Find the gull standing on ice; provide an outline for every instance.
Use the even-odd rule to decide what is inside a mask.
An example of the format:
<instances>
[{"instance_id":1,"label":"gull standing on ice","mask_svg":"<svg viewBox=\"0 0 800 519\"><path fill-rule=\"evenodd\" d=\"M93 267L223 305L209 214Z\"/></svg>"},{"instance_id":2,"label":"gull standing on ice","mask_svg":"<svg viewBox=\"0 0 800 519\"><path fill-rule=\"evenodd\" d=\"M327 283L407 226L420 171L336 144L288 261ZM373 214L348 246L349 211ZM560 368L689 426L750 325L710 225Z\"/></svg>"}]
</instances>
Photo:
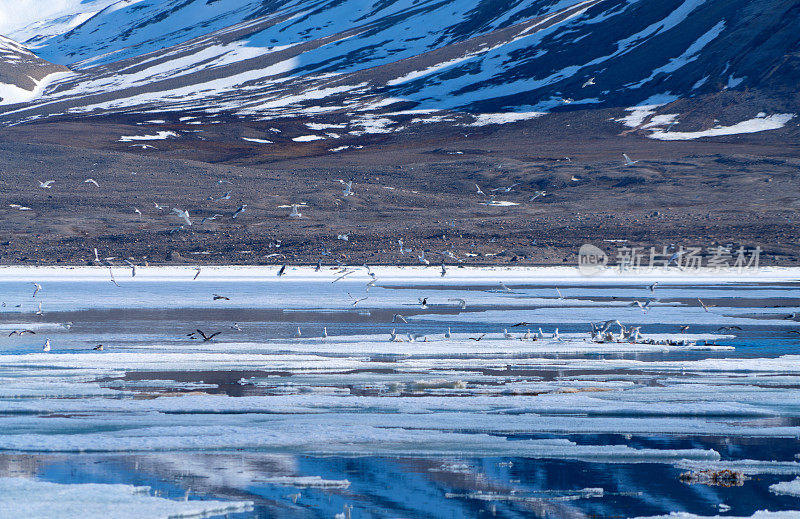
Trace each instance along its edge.
<instances>
[{"instance_id":1,"label":"gull standing on ice","mask_svg":"<svg viewBox=\"0 0 800 519\"><path fill-rule=\"evenodd\" d=\"M448 339L451 338L451 330L449 326L448 329L444 336L444 337Z\"/></svg>"},{"instance_id":2,"label":"gull standing on ice","mask_svg":"<svg viewBox=\"0 0 800 519\"><path fill-rule=\"evenodd\" d=\"M50 339L48 337L43 347L43 351L45 352L49 352L51 349Z\"/></svg>"}]
</instances>

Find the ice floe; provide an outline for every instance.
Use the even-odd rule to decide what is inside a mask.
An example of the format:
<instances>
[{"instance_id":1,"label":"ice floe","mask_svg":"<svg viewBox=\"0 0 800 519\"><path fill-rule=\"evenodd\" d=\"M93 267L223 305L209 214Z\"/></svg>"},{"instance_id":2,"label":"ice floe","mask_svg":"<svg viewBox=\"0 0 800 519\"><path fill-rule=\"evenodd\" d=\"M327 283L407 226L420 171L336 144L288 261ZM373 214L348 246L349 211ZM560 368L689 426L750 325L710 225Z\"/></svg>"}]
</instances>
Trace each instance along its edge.
<instances>
[{"instance_id":1,"label":"ice floe","mask_svg":"<svg viewBox=\"0 0 800 519\"><path fill-rule=\"evenodd\" d=\"M158 519L204 517L252 510L252 501L223 501L201 500L178 501L151 495L149 487L115 484L62 484L32 479L0 477L0 519L37 519L41 518L78 519L106 519L110 517L117 519L138 519L143 517Z\"/></svg>"}]
</instances>

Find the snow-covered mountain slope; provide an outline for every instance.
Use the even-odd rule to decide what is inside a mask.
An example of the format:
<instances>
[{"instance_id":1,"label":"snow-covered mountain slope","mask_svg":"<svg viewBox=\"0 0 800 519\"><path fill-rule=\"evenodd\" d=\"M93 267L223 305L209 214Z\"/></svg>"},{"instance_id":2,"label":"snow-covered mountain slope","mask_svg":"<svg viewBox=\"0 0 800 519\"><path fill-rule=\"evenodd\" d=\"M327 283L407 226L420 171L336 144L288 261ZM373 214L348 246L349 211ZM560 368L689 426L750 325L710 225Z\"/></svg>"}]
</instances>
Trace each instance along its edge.
<instances>
[{"instance_id":1,"label":"snow-covered mountain slope","mask_svg":"<svg viewBox=\"0 0 800 519\"><path fill-rule=\"evenodd\" d=\"M66 67L55 65L39 58L19 44L7 38L0 36L0 105L25 102L37 97L48 83L57 78L65 76L68 71Z\"/></svg>"},{"instance_id":2,"label":"snow-covered mountain slope","mask_svg":"<svg viewBox=\"0 0 800 519\"><path fill-rule=\"evenodd\" d=\"M741 119L793 110L798 103L796 85L800 83L800 43L796 29L800 4L785 0L397 0L322 0L123 0L109 5L70 30L46 37L30 36L27 41L43 59L72 67L74 73L49 86L37 101L14 107L0 117L10 123L61 114L155 111L222 112L254 118L317 116L371 119L365 126L384 132L392 125L373 115L413 110L441 110L472 113L517 112L535 113L556 110L655 104L730 91L759 93L759 110L743 111ZM39 23L43 35L56 32L56 23Z\"/></svg>"}]
</instances>

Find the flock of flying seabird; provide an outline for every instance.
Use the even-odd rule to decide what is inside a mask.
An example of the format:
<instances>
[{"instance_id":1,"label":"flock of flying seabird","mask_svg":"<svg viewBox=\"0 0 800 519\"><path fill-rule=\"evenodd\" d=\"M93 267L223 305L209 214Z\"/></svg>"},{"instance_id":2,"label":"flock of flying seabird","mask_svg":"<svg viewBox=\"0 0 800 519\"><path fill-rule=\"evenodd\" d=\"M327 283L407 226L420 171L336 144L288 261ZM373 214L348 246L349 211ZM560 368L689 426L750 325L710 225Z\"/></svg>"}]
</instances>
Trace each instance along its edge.
<instances>
[{"instance_id":1,"label":"flock of flying seabird","mask_svg":"<svg viewBox=\"0 0 800 519\"><path fill-rule=\"evenodd\" d=\"M671 345L679 346L692 344L688 339L665 339L659 340L644 338L640 331L641 327L628 327L615 318L601 323L589 323L591 341L596 343L623 342ZM512 340L534 341L545 339L563 341L557 328L551 333L545 333L540 326L536 332L531 332L531 323L524 321L510 325L503 330L503 339ZM427 342L428 338L423 334L407 332L405 340L393 327L388 340L395 342ZM203 342L209 342L223 332L219 331L208 334L198 329L186 335L191 339L199 339ZM657 299L652 297L645 302L634 300L627 306L638 307L646 313ZM462 298L448 298L449 308L467 309L467 301ZM366 291L375 286L378 280L376 275L366 263L364 267L371 279L365 285ZM332 284L358 271L352 268L341 267ZM11 330L8 336L35 335L37 331L30 329ZM487 290L493 292L511 294L516 292L500 281L497 289ZM408 320L404 315L397 313L392 316L391 324L408 324ZM352 308L370 297L357 297L347 292ZM430 308L429 297L418 297L418 303L422 311ZM697 298L698 305L706 312L717 306ZM211 298L215 301L231 301L228 296L214 293ZM32 299L44 289L40 283L32 282L34 288ZM721 326L717 331L743 330L738 326ZM508 329L528 327L523 334L515 334ZM278 277L285 275L287 267L284 263L277 272ZM42 303L38 302L35 315L43 316ZM51 351L50 337L46 339L43 351ZM564 296L558 287L554 287L558 300L563 300ZM488 334L484 333L478 336L466 338L478 342ZM658 282L645 287L650 293L654 293ZM799 313L792 313L783 318L797 320ZM689 329L689 325L681 325L678 330L683 334ZM453 337L449 326L444 336L447 340ZM294 335L297 338L303 337L299 325ZM197 266L193 279L197 279L201 272L201 268ZM238 323L234 323L230 328L238 331L242 330ZM92 349L98 351L103 351L105 347L101 344ZM110 266L111 282L119 286L113 276ZM65 323L61 325L69 330L73 323ZM322 338L328 337L327 329L323 328ZM800 330L792 330L787 333L800 335ZM319 264L315 271L321 270Z\"/></svg>"}]
</instances>

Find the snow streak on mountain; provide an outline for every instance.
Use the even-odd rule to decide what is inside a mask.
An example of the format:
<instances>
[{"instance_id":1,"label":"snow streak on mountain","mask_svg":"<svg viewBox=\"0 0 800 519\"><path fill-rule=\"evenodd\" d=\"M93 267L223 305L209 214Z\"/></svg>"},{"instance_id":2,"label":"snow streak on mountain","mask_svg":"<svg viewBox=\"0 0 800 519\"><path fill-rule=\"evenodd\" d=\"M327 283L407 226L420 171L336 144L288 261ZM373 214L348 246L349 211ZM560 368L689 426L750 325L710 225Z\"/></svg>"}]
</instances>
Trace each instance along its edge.
<instances>
[{"instance_id":1,"label":"snow streak on mountain","mask_svg":"<svg viewBox=\"0 0 800 519\"><path fill-rule=\"evenodd\" d=\"M797 86L800 82L800 38L796 29L800 4L786 0L375 0L124 0L116 2L98 1L75 4L74 9L10 34L38 55L23 72L4 54L0 55L0 83L19 85L31 95L4 98L2 121L21 122L62 114L163 111L223 113L258 118L324 116L371 117L368 127L378 132L388 124L374 114L440 110L475 113L517 112L518 119L549 111L648 105L730 91L756 93L767 112L792 111L797 105ZM61 68L68 65L72 73L55 76L41 94L19 78L23 75L41 79Z\"/></svg>"}]
</instances>

